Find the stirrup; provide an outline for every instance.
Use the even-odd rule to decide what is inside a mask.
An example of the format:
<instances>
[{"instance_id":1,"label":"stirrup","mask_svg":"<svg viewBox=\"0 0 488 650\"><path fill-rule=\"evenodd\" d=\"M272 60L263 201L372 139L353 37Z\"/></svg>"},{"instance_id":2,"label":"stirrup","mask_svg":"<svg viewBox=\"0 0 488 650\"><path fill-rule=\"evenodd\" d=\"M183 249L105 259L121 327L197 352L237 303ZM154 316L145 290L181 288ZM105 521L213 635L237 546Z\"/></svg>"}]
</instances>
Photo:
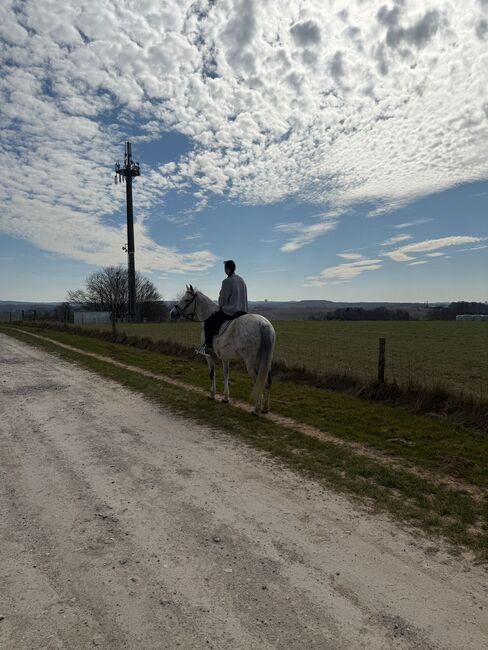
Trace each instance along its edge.
<instances>
[{"instance_id":1,"label":"stirrup","mask_svg":"<svg viewBox=\"0 0 488 650\"><path fill-rule=\"evenodd\" d=\"M206 357L212 357L212 349L208 347L203 344L203 345L198 348L194 349L196 353Z\"/></svg>"}]
</instances>

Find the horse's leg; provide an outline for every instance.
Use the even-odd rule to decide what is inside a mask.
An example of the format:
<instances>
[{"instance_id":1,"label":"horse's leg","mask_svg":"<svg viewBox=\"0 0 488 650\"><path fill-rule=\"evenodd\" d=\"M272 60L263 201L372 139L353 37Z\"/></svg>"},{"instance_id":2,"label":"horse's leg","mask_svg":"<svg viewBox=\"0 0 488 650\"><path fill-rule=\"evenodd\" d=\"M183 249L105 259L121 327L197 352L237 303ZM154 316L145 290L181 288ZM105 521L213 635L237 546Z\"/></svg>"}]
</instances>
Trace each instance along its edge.
<instances>
[{"instance_id":1,"label":"horse's leg","mask_svg":"<svg viewBox=\"0 0 488 650\"><path fill-rule=\"evenodd\" d=\"M222 402L227 403L229 402L229 363L228 361L224 361L222 362L223 368L223 372L224 390Z\"/></svg>"},{"instance_id":2,"label":"horse's leg","mask_svg":"<svg viewBox=\"0 0 488 650\"><path fill-rule=\"evenodd\" d=\"M254 362L250 361L246 361L246 369L251 379L255 384L257 377L257 370ZM255 415L260 415L261 411L262 403L262 395L256 397L254 408L251 412Z\"/></svg>"},{"instance_id":3,"label":"horse's leg","mask_svg":"<svg viewBox=\"0 0 488 650\"><path fill-rule=\"evenodd\" d=\"M268 374L267 380L265 385L263 401L262 413L268 413L269 411L269 407L270 391L272 382L271 371L269 371Z\"/></svg>"},{"instance_id":4,"label":"horse's leg","mask_svg":"<svg viewBox=\"0 0 488 650\"><path fill-rule=\"evenodd\" d=\"M211 380L211 386L209 395L209 399L215 399L216 389L215 365L214 359L215 358L211 357L207 359L209 371L209 375Z\"/></svg>"}]
</instances>

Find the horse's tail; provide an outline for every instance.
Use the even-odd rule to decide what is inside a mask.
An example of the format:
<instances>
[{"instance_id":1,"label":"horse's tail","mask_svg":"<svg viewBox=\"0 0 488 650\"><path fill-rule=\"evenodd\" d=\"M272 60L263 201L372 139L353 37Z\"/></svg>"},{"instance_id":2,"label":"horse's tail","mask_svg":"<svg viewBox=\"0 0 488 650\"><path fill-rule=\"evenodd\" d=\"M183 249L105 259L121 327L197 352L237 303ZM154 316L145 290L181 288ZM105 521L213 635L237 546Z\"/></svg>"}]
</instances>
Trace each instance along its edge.
<instances>
[{"instance_id":1,"label":"horse's tail","mask_svg":"<svg viewBox=\"0 0 488 650\"><path fill-rule=\"evenodd\" d=\"M259 399L263 393L270 370L273 356L275 341L275 333L271 323L260 323L260 341L256 363L257 377L252 392L253 399Z\"/></svg>"}]
</instances>

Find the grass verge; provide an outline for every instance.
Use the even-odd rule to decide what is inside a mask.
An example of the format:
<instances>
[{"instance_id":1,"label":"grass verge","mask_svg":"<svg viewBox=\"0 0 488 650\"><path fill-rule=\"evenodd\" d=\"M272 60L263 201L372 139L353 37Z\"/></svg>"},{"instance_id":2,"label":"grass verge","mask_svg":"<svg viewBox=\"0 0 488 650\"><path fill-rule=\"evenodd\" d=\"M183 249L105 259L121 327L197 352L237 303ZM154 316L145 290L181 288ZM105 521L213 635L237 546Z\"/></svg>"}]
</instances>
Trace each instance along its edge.
<instances>
[{"instance_id":1,"label":"grass verge","mask_svg":"<svg viewBox=\"0 0 488 650\"><path fill-rule=\"evenodd\" d=\"M294 385L299 384L338 392L367 400L404 408L415 414L427 414L433 417L437 416L468 427L476 428L488 433L488 402L480 398L449 389L439 381L428 386L415 383L412 377L401 385L394 381L380 385L374 381L368 381L349 371L340 372L336 371L320 372L304 366L291 365L279 360L273 363L273 373L276 378ZM66 331L82 336L88 336L182 358L194 359L194 348L172 339L154 339L150 337L127 334L123 329L118 329L115 336L107 328L89 328L51 322L40 322L32 325L24 322L21 327L37 327L57 331Z\"/></svg>"},{"instance_id":2,"label":"grass verge","mask_svg":"<svg viewBox=\"0 0 488 650\"><path fill-rule=\"evenodd\" d=\"M440 423L379 404L369 403L350 396L336 394L306 386L293 386L285 382L275 382L273 407L275 411L302 421L316 422L338 436L375 447L405 461L405 468L390 467L335 444L314 439L263 419L259 420L239 410L186 393L182 390L75 352L60 349L54 342L58 341L135 366L180 379L197 386L207 387L206 369L197 358L184 359L66 332L38 329L37 333L54 339L52 343L35 339L12 328L0 328L19 339L76 362L137 391L180 414L238 436L248 443L271 454L290 466L391 514L394 518L448 539L452 544L468 546L483 560L488 560L488 498L478 499L468 492L437 483L434 469L441 473L440 459L448 450L448 458L457 460L443 465L442 474L458 476L484 490L487 484L486 469L482 454L486 452L486 436L469 429L454 429L446 434L446 429ZM238 381L232 388L233 394L241 399L247 397L251 383L235 373ZM433 469L432 479L422 478L407 470L409 465ZM393 437L413 444L390 442L392 432L398 434Z\"/></svg>"}]
</instances>

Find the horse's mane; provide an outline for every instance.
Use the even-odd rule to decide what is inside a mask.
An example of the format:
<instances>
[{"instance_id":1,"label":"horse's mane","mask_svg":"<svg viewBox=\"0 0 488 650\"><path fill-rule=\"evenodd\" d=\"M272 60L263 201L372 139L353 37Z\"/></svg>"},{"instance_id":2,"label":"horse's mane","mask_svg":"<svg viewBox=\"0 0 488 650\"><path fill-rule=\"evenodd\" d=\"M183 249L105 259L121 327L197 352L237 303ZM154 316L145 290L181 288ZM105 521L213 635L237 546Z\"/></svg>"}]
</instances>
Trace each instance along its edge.
<instances>
[{"instance_id":1,"label":"horse's mane","mask_svg":"<svg viewBox=\"0 0 488 650\"><path fill-rule=\"evenodd\" d=\"M199 295L202 299L204 299L209 305L210 303L214 305L217 303L210 298L196 287L193 287L193 288L195 295Z\"/></svg>"}]
</instances>

